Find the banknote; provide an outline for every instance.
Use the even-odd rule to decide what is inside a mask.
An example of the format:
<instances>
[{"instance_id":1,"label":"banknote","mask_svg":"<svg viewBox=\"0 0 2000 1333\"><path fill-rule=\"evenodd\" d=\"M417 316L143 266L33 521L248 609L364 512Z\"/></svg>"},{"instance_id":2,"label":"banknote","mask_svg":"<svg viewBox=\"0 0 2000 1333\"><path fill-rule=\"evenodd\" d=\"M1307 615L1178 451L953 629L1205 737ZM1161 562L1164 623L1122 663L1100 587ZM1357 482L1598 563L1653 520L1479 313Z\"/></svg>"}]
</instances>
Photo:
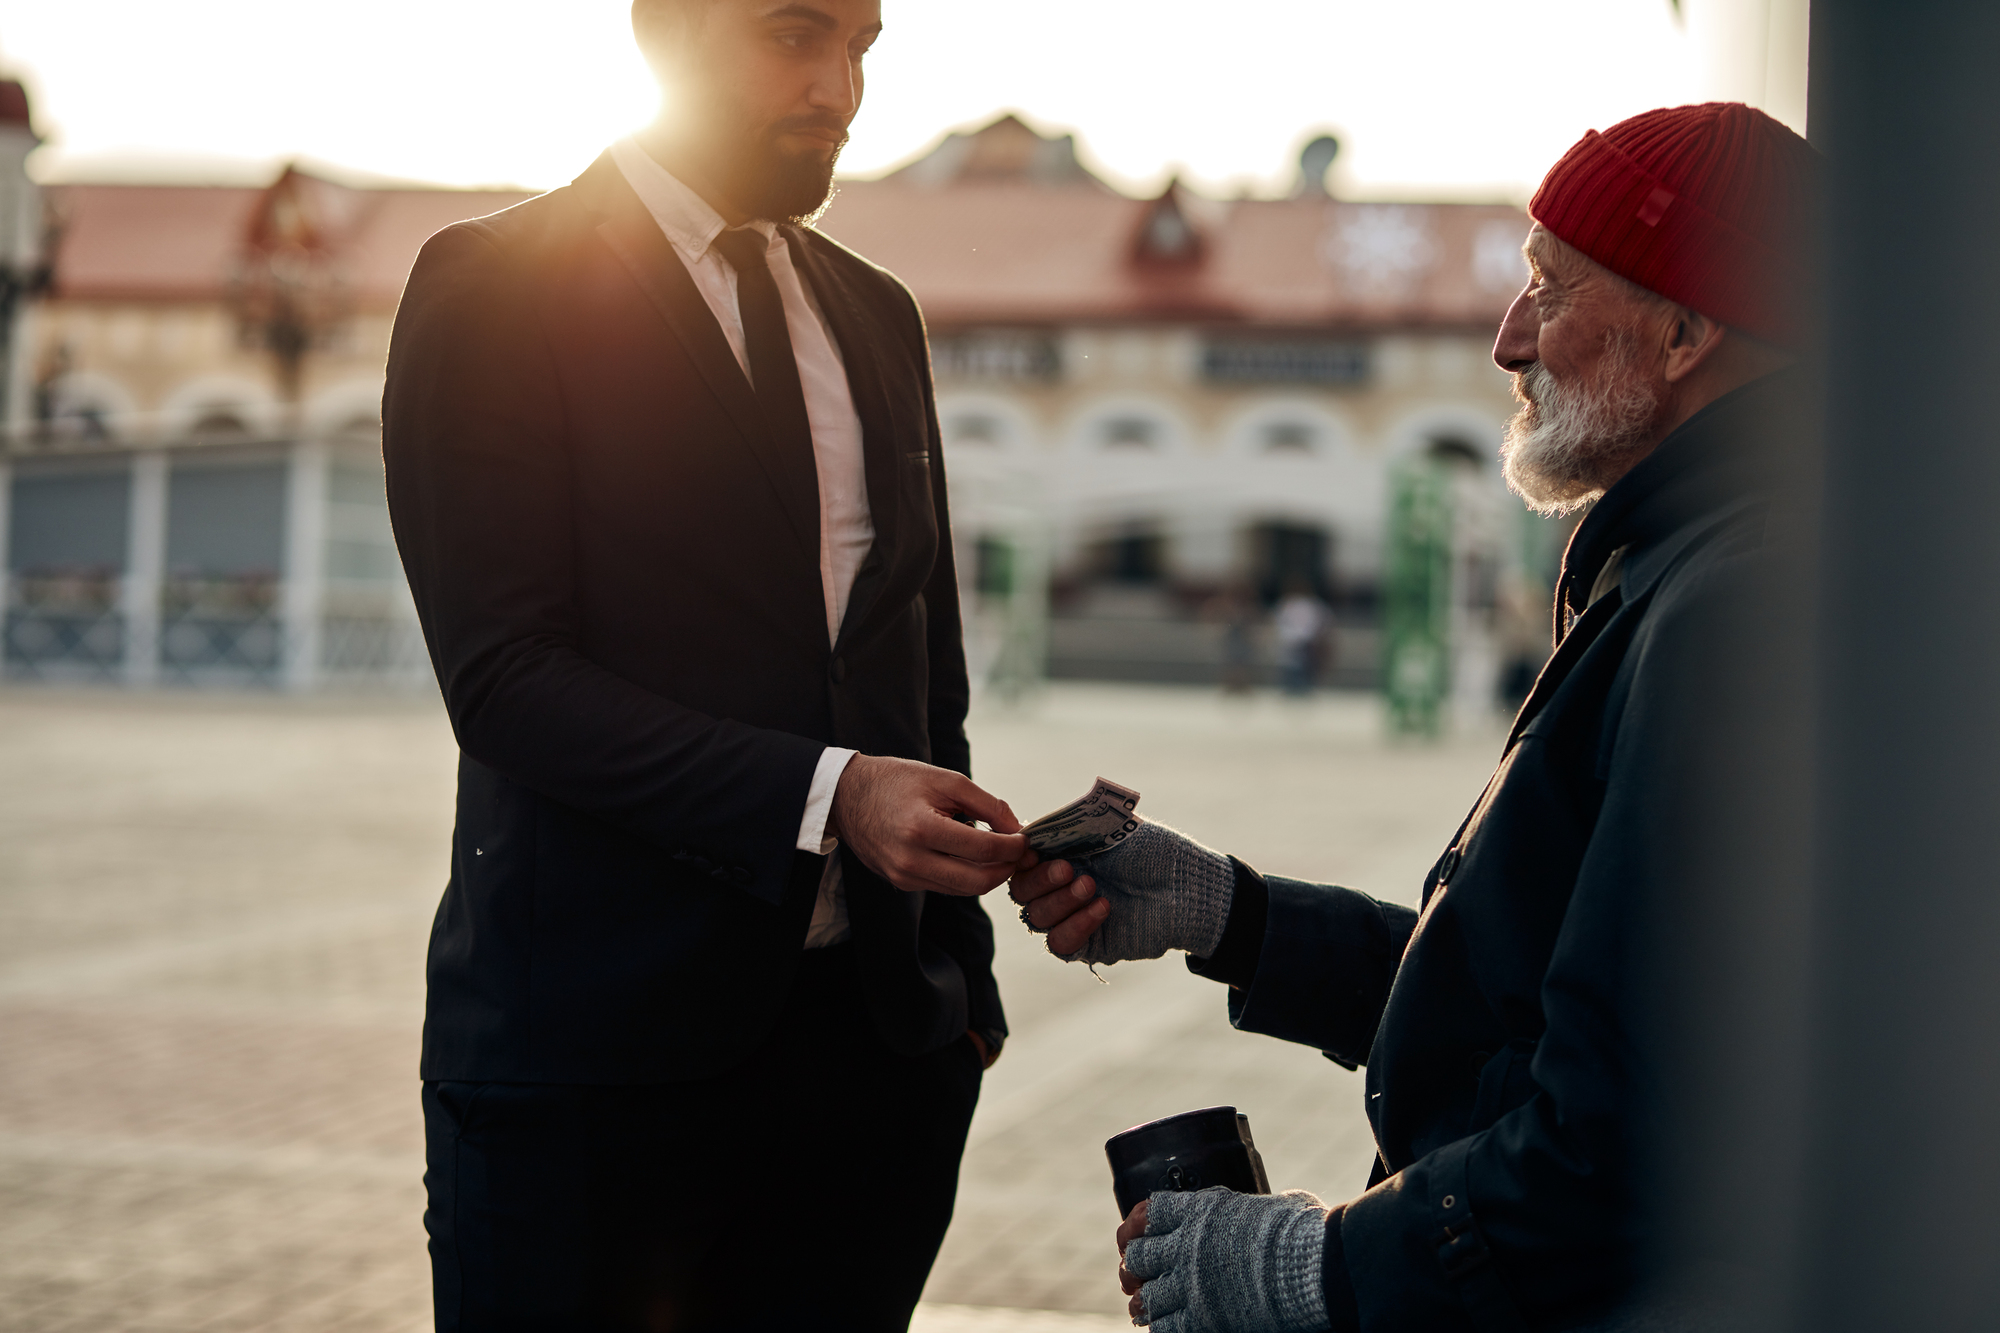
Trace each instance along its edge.
<instances>
[{"instance_id":1,"label":"banknote","mask_svg":"<svg viewBox=\"0 0 2000 1333\"><path fill-rule=\"evenodd\" d=\"M1124 840L1140 826L1135 811L1141 793L1100 777L1085 796L1031 822L1022 830L1034 850L1044 860L1090 856L1104 851Z\"/></svg>"}]
</instances>

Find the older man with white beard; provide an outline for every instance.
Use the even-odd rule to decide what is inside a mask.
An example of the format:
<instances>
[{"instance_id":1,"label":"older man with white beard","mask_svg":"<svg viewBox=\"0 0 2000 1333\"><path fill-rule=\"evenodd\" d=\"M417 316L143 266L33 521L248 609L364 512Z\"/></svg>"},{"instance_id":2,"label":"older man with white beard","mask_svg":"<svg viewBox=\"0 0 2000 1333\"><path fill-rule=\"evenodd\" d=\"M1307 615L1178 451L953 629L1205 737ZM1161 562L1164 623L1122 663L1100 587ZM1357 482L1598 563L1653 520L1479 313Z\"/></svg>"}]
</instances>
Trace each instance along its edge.
<instances>
[{"instance_id":1,"label":"older man with white beard","mask_svg":"<svg viewBox=\"0 0 2000 1333\"><path fill-rule=\"evenodd\" d=\"M1192 972L1226 983L1233 1025L1309 1045L1346 1067L1366 1066L1366 1106L1379 1154L1366 1192L1330 1206L1310 1193L1155 1192L1117 1230L1133 1319L1165 1331L1521 1330L1594 1321L1626 1305L1657 1272L1668 1189L1659 1157L1668 1095L1684 1065L1682 992L1657 948L1699 877L1688 853L1705 815L1701 703L1721 638L1714 626L1758 572L1778 476L1773 447L1797 421L1793 360L1808 347L1817 157L1795 133L1741 104L1653 111L1584 137L1550 173L1531 204L1530 282L1507 314L1493 352L1523 402L1501 449L1507 481L1534 509L1556 514L1592 505L1566 552L1555 608L1556 649L1513 726L1496 774L1424 882L1420 912L1338 887L1267 876L1156 822L1088 862L1029 864L1012 881L1025 920L1064 958L1106 964L1184 950Z\"/></svg>"}]
</instances>

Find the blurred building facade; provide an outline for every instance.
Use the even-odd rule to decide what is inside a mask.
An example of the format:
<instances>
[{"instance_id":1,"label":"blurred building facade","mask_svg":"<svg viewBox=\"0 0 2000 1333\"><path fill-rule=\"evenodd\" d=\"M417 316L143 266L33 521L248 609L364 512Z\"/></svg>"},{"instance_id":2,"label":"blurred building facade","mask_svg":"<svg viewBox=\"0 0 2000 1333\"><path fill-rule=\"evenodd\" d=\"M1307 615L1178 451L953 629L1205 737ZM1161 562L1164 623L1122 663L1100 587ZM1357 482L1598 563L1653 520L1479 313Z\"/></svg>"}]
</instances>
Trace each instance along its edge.
<instances>
[{"instance_id":1,"label":"blurred building facade","mask_svg":"<svg viewBox=\"0 0 2000 1333\"><path fill-rule=\"evenodd\" d=\"M1251 673L1271 681L1280 669L1268 612L1290 589L1305 588L1331 607L1330 675L1353 686L1379 679L1386 528L1393 475L1420 461L1440 462L1454 477L1454 695L1475 712L1511 659L1545 652L1544 580L1561 535L1504 493L1496 470L1502 425L1513 410L1508 378L1489 359L1495 328L1526 276L1519 250L1530 221L1513 206L1353 202L1330 197L1325 178L1338 146L1325 137L1306 145L1290 198L1215 200L1173 183L1155 199L1134 199L1110 189L1078 163L1074 145L1005 116L879 181L846 184L821 226L912 285L928 317L959 536L975 613L970 633L975 659L1004 660L1018 614L982 624L979 608L1020 594L1019 564L1047 574L1046 660L1055 676L1190 681L1228 679L1251 611Z\"/></svg>"},{"instance_id":2,"label":"blurred building facade","mask_svg":"<svg viewBox=\"0 0 2000 1333\"><path fill-rule=\"evenodd\" d=\"M351 187L290 169L265 188L73 184L47 188L54 282L23 327L26 390L11 400L4 458L5 674L10 679L309 690L333 684L420 687L430 673L390 531L380 468L379 407L389 330L406 273L424 239L450 222L511 206L525 194Z\"/></svg>"},{"instance_id":3,"label":"blurred building facade","mask_svg":"<svg viewBox=\"0 0 2000 1333\"><path fill-rule=\"evenodd\" d=\"M1345 202L1325 192L1331 140L1308 146L1292 198L1217 200L1175 185L1151 200L1120 195L1083 167L1071 139L1043 136L1012 116L948 138L921 160L880 180L845 182L822 227L912 285L929 319L976 669L1006 686L1040 675L1191 681L1276 671L1265 611L1288 592L1308 591L1332 608L1331 675L1353 685L1376 677L1390 477L1413 460L1441 461L1456 477L1458 635L1477 696L1508 654L1508 590L1534 582L1556 539L1501 491L1494 456L1512 400L1486 349L1520 280L1525 216L1509 206ZM355 186L290 169L264 188L75 183L46 190L57 232L52 288L22 330L23 389L9 401L5 669L10 677L313 687L339 681L422 681L427 670L381 500L378 409L389 332L401 287L422 241L444 225L519 203L522 193Z\"/></svg>"}]
</instances>

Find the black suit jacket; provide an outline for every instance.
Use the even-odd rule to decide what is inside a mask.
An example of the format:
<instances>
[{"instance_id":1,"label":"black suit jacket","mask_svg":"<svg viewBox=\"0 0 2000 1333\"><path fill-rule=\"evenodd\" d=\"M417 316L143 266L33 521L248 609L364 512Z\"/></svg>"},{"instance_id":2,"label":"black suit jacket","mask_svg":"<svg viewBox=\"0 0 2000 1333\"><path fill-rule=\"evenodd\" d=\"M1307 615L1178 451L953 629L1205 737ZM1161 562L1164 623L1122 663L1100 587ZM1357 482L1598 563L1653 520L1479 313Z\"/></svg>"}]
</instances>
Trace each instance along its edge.
<instances>
[{"instance_id":1,"label":"black suit jacket","mask_svg":"<svg viewBox=\"0 0 2000 1333\"><path fill-rule=\"evenodd\" d=\"M911 294L891 276L809 228L786 228L787 242L839 340L860 419L875 540L830 651L819 575L817 481L811 451L775 440L713 316L660 229L607 155L569 187L433 236L416 262L395 323L384 408L384 450L395 533L462 755L451 876L432 934L422 1073L434 1079L611 1083L689 1080L727 1067L770 1029L803 944L824 859L794 850L811 776L827 744L969 770L966 679L939 440L923 324ZM875 1028L894 1050L917 1055L956 1039L968 1026L1005 1030L991 962L991 926L977 900L899 892L848 856L844 868L854 943Z\"/></svg>"}]
</instances>

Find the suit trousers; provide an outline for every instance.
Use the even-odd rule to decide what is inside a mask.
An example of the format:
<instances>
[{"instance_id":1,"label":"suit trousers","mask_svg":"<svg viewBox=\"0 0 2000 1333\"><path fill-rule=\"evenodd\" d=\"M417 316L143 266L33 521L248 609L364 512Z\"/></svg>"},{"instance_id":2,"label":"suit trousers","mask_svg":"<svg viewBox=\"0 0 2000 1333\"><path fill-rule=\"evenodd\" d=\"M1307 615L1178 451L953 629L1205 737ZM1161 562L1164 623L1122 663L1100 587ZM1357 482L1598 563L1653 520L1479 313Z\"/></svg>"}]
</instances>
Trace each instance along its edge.
<instances>
[{"instance_id":1,"label":"suit trousers","mask_svg":"<svg viewBox=\"0 0 2000 1333\"><path fill-rule=\"evenodd\" d=\"M669 1085L596 1086L429 1082L424 1085L429 1236L439 1330L848 1330L860 1333L905 1329L952 1215L960 1158L982 1075L979 1055L968 1037L923 1057L901 1057L882 1047L864 1010L850 944L805 952L781 1021L767 1041L719 1077Z\"/></svg>"}]
</instances>

